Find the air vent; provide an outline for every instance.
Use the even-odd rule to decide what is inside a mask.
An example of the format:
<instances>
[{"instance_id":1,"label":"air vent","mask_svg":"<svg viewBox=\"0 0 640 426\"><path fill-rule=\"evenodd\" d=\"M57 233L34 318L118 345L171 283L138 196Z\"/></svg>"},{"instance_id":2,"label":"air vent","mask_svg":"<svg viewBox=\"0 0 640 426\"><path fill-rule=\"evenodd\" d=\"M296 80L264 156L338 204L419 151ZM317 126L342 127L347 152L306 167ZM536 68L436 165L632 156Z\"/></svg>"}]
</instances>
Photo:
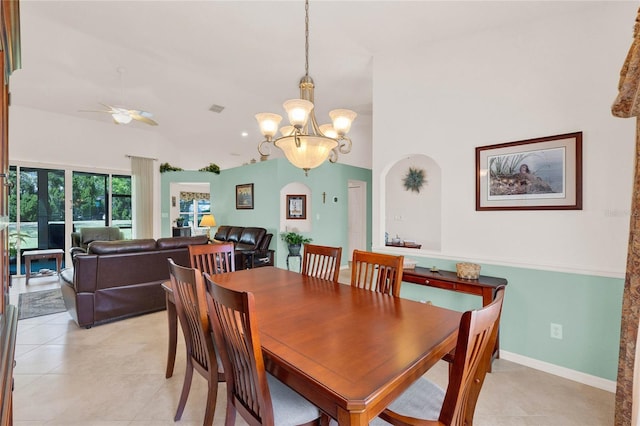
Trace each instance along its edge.
<instances>
[{"instance_id":1,"label":"air vent","mask_svg":"<svg viewBox=\"0 0 640 426\"><path fill-rule=\"evenodd\" d=\"M217 113L221 113L224 109L226 107L222 106L215 104L214 104L208 109L211 111Z\"/></svg>"}]
</instances>

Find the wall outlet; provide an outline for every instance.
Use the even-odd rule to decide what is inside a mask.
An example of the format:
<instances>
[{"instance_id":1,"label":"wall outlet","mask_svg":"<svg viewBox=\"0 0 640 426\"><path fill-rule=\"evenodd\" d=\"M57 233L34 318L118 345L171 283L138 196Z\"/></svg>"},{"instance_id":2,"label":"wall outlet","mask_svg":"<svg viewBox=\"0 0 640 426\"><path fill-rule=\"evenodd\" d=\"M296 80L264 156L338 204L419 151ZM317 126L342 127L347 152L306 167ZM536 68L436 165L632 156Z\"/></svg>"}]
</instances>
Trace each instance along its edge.
<instances>
[{"instance_id":1,"label":"wall outlet","mask_svg":"<svg viewBox=\"0 0 640 426\"><path fill-rule=\"evenodd\" d=\"M563 338L563 328L561 324L550 323L550 337L555 339L562 340Z\"/></svg>"}]
</instances>

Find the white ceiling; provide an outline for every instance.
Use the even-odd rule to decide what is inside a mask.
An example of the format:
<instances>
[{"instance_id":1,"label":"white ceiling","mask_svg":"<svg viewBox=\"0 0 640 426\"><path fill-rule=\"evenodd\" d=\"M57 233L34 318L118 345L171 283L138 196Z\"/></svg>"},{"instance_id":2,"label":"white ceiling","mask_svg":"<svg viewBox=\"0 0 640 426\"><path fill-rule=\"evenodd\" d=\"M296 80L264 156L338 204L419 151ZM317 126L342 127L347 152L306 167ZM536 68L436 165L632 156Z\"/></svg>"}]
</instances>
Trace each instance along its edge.
<instances>
[{"instance_id":1,"label":"white ceiling","mask_svg":"<svg viewBox=\"0 0 640 426\"><path fill-rule=\"evenodd\" d=\"M204 147L216 149L215 162L223 168L233 167L258 157L256 147L261 139L254 117L255 113L268 111L283 114L281 105L284 100L298 96L298 82L304 73L304 1L95 1L21 0L22 68L11 79L12 104L108 123L112 118L107 114L80 112L100 108L99 103L125 106L152 112L159 126L153 127L137 122L127 125L161 134L168 142L197 153ZM319 122L327 122L329 109L345 107L360 113L352 130L354 144L372 144L372 69L376 53L392 49L409 51L417 55L433 41L463 36L499 26L509 26L555 14L569 14L594 2L526 1L339 1L312 0L310 6L310 56L309 73L316 82L316 113ZM370 166L370 158L358 159L345 156L340 161L361 166ZM225 106L224 112L216 114L207 110L214 104ZM118 67L124 68L122 89Z\"/></svg>"}]
</instances>

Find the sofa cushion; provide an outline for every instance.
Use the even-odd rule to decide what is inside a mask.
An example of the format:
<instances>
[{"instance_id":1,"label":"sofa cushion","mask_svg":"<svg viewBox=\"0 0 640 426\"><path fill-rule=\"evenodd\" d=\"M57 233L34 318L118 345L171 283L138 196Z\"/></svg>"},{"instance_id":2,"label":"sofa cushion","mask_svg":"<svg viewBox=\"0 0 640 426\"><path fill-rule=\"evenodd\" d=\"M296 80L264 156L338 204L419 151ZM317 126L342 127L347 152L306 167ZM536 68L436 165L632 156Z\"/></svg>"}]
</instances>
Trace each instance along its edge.
<instances>
[{"instance_id":1,"label":"sofa cushion","mask_svg":"<svg viewBox=\"0 0 640 426\"><path fill-rule=\"evenodd\" d=\"M250 246L255 249L261 241L265 235L267 231L263 228L253 227L246 227L243 231L239 240L238 241L238 245L246 246Z\"/></svg>"},{"instance_id":2,"label":"sofa cushion","mask_svg":"<svg viewBox=\"0 0 640 426\"><path fill-rule=\"evenodd\" d=\"M189 236L179 237L165 238L161 238L157 240L157 249L163 250L179 248L186 247L190 245L200 245L208 243L208 239L206 235L199 235L197 236Z\"/></svg>"},{"instance_id":3,"label":"sofa cushion","mask_svg":"<svg viewBox=\"0 0 640 426\"><path fill-rule=\"evenodd\" d=\"M82 244L86 245L94 241L111 241L118 240L122 239L121 230L117 227L86 227L80 229L80 238Z\"/></svg>"},{"instance_id":4,"label":"sofa cushion","mask_svg":"<svg viewBox=\"0 0 640 426\"><path fill-rule=\"evenodd\" d=\"M88 254L112 254L129 253L143 251L152 251L156 249L156 241L153 239L135 239L133 240L109 241L94 241L89 244L88 249Z\"/></svg>"},{"instance_id":5,"label":"sofa cushion","mask_svg":"<svg viewBox=\"0 0 640 426\"><path fill-rule=\"evenodd\" d=\"M226 241L232 242L235 243L239 242L241 235L245 228L243 227L232 227L229 231Z\"/></svg>"},{"instance_id":6,"label":"sofa cushion","mask_svg":"<svg viewBox=\"0 0 640 426\"><path fill-rule=\"evenodd\" d=\"M214 240L225 241L227 241L228 236L230 229L231 231L231 226L219 226L217 231L215 235L214 236Z\"/></svg>"}]
</instances>

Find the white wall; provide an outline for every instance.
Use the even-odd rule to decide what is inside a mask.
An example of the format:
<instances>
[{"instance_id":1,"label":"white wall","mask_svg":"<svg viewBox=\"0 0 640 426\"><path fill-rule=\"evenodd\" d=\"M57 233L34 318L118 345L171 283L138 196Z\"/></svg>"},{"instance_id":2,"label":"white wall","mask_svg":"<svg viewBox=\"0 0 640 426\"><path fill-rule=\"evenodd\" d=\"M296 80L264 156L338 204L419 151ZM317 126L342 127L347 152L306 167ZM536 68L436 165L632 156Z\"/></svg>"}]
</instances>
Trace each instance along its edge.
<instances>
[{"instance_id":1,"label":"white wall","mask_svg":"<svg viewBox=\"0 0 640 426\"><path fill-rule=\"evenodd\" d=\"M441 170L437 163L427 156L421 155L414 155L400 160L392 166L386 174L385 185L386 204L384 208L386 220L385 232L389 233L389 239L397 237L403 240L412 240L421 245L423 249L432 250L441 250L441 211L442 207L441 180ZM404 186L404 181L410 168L418 169L424 172L425 181L419 192L407 190Z\"/></svg>"},{"instance_id":2,"label":"white wall","mask_svg":"<svg viewBox=\"0 0 640 426\"><path fill-rule=\"evenodd\" d=\"M603 2L584 9L583 13L479 33L472 36L426 45L417 51L403 52L400 47L374 58L374 144L373 170L374 182L373 229L374 247L383 245L385 217L385 174L390 165L408 155L421 153L434 159L442 168L442 250L427 255L547 269L577 271L621 277L625 268L634 149L634 121L611 117L610 106L617 93L618 76L631 41L637 5L633 2ZM572 132L583 131L583 211L475 211L475 147Z\"/></svg>"},{"instance_id":3,"label":"white wall","mask_svg":"<svg viewBox=\"0 0 640 426\"><path fill-rule=\"evenodd\" d=\"M123 125L117 126L107 119L103 121L78 119L64 114L54 114L39 110L12 106L10 110L9 138L10 142L9 155L11 164L20 163L38 167L54 166L58 168L70 168L80 171L102 171L131 173L131 167L128 155L152 158L167 161L178 156L177 152L171 144L163 143L163 139L151 128L147 130L144 124ZM159 191L159 172L157 172L154 182L156 189L154 193L154 203L156 211L160 211ZM160 215L154 219L154 236L160 237ZM159 171L159 160L156 164Z\"/></svg>"},{"instance_id":4,"label":"white wall","mask_svg":"<svg viewBox=\"0 0 640 426\"><path fill-rule=\"evenodd\" d=\"M293 232L306 233L312 231L312 219L311 212L313 212L311 201L312 203L311 189L305 184L301 182L292 182L282 187L280 191L280 232ZM286 219L288 207L286 203L286 195L306 195L306 219Z\"/></svg>"}]
</instances>

